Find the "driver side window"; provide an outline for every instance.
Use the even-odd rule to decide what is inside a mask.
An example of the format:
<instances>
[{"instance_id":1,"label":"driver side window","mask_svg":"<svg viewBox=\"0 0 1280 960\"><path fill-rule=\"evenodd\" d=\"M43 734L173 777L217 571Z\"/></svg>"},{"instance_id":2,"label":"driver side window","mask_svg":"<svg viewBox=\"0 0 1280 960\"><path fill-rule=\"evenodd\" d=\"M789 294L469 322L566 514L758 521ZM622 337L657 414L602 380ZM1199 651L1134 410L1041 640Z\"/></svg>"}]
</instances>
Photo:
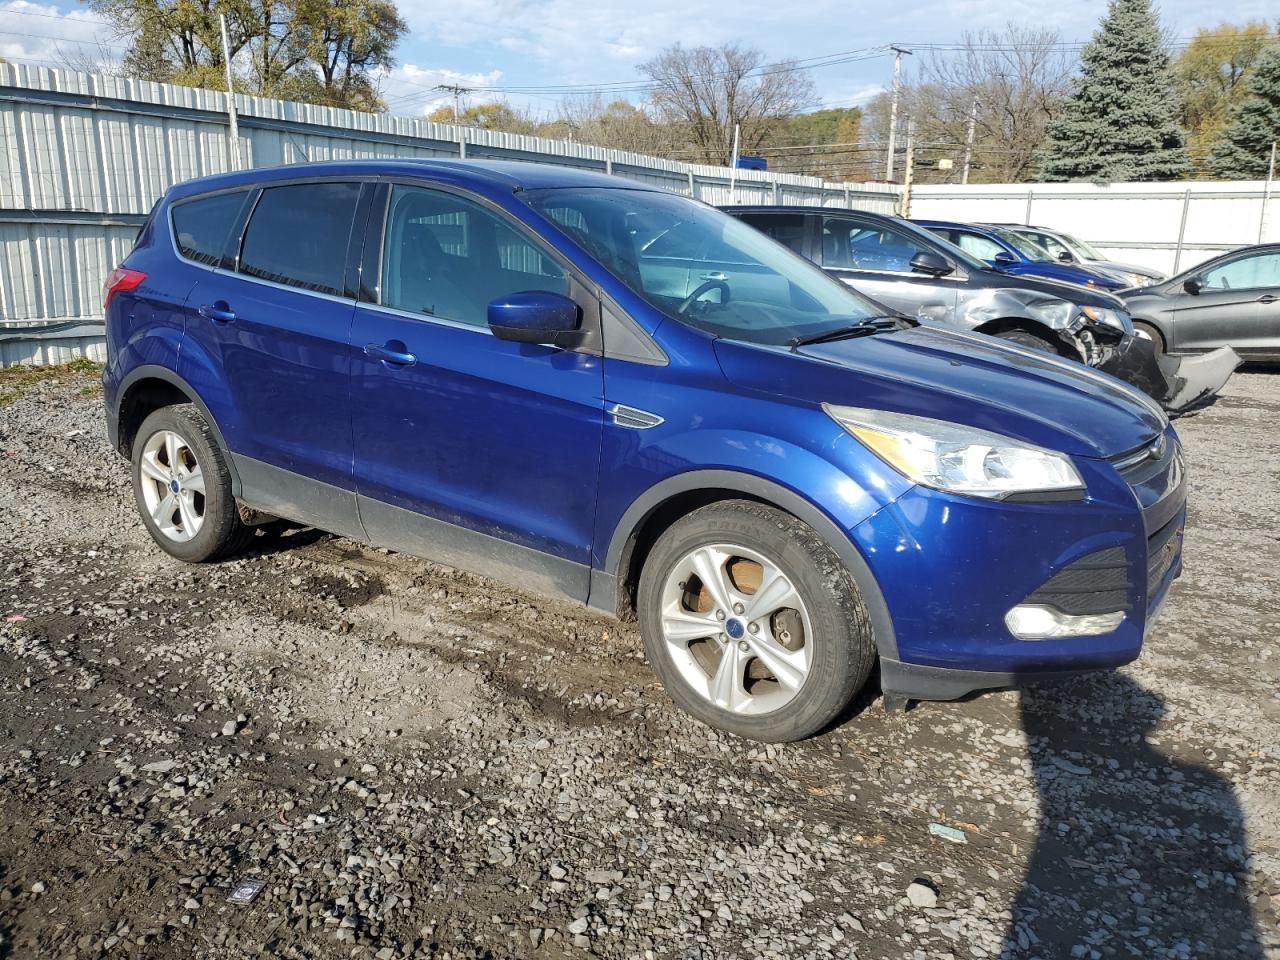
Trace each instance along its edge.
<instances>
[{"instance_id":1,"label":"driver side window","mask_svg":"<svg viewBox=\"0 0 1280 960\"><path fill-rule=\"evenodd\" d=\"M1216 267L1204 273L1202 284L1204 289L1234 290L1273 287L1280 287L1280 253L1266 253L1241 258Z\"/></svg>"},{"instance_id":2,"label":"driver side window","mask_svg":"<svg viewBox=\"0 0 1280 960\"><path fill-rule=\"evenodd\" d=\"M964 251L984 261L991 261L1004 250L1000 245L980 235L960 232L956 241L957 245Z\"/></svg>"},{"instance_id":3,"label":"driver side window","mask_svg":"<svg viewBox=\"0 0 1280 960\"><path fill-rule=\"evenodd\" d=\"M382 305L478 327L486 327L488 304L495 299L515 292L542 291L568 295L568 277L563 269L530 240L494 212L473 201L446 192L396 185L392 191L386 227L382 272Z\"/></svg>"},{"instance_id":4,"label":"driver side window","mask_svg":"<svg viewBox=\"0 0 1280 960\"><path fill-rule=\"evenodd\" d=\"M908 235L886 226L869 226L844 218L823 217L823 266L872 271L908 274L912 273L910 263L913 257L927 249Z\"/></svg>"}]
</instances>

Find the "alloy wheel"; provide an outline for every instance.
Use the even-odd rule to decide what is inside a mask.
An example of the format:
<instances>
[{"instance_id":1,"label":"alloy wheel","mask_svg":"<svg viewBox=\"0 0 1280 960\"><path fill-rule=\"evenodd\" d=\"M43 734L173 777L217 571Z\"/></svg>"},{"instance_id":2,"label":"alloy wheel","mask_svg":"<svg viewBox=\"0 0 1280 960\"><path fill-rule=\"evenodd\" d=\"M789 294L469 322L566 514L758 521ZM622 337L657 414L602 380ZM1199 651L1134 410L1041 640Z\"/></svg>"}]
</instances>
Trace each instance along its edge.
<instances>
[{"instance_id":1,"label":"alloy wheel","mask_svg":"<svg viewBox=\"0 0 1280 960\"><path fill-rule=\"evenodd\" d=\"M673 566L663 585L661 623L663 637L672 660L682 679L697 693L722 710L745 715L763 714L782 708L797 695L808 676L811 664L811 625L805 604L792 582L778 564L755 550L724 543L704 545L692 550Z\"/></svg>"},{"instance_id":2,"label":"alloy wheel","mask_svg":"<svg viewBox=\"0 0 1280 960\"><path fill-rule=\"evenodd\" d=\"M139 461L142 496L146 509L157 529L167 538L176 542L188 542L199 533L204 521L205 499L205 482L203 472L192 448L181 435L171 430L159 430L147 439Z\"/></svg>"}]
</instances>

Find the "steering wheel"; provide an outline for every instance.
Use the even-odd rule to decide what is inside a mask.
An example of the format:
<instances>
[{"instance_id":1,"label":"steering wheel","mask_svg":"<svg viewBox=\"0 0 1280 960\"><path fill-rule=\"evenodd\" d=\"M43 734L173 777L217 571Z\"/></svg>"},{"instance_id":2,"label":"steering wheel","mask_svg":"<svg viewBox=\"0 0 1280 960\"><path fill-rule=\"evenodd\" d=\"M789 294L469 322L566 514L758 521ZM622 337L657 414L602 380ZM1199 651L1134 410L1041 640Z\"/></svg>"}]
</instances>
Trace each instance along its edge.
<instances>
[{"instance_id":1,"label":"steering wheel","mask_svg":"<svg viewBox=\"0 0 1280 960\"><path fill-rule=\"evenodd\" d=\"M730 288L724 280L718 279L710 279L702 283L685 298L677 308L677 313L683 315L703 295L713 289L719 289L721 294L720 304L727 304L730 300Z\"/></svg>"}]
</instances>

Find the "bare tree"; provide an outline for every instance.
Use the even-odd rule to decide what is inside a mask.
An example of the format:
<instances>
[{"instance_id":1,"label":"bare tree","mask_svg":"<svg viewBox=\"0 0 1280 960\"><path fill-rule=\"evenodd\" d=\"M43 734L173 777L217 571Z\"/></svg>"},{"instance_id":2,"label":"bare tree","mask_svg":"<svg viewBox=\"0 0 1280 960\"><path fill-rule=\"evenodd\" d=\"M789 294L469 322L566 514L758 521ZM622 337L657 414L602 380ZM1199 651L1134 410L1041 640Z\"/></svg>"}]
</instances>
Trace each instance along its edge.
<instances>
[{"instance_id":1,"label":"bare tree","mask_svg":"<svg viewBox=\"0 0 1280 960\"><path fill-rule=\"evenodd\" d=\"M675 146L672 129L667 125L656 121L644 108L621 99L606 102L599 93L564 98L560 105L558 118L545 126L544 135L577 140L581 142L652 155L670 155Z\"/></svg>"},{"instance_id":2,"label":"bare tree","mask_svg":"<svg viewBox=\"0 0 1280 960\"><path fill-rule=\"evenodd\" d=\"M742 153L755 152L784 121L814 101L812 80L792 63L766 64L763 51L737 44L687 48L677 44L638 67L655 85L649 101L659 121L679 127L695 161L725 165L731 157L734 127L740 124Z\"/></svg>"},{"instance_id":3,"label":"bare tree","mask_svg":"<svg viewBox=\"0 0 1280 960\"><path fill-rule=\"evenodd\" d=\"M1002 32L967 33L954 50L934 51L923 57L916 81L905 88L902 114L914 119L917 145L917 179L938 179L929 170L940 158L954 160L948 177L959 176L971 111L977 99L972 180L982 182L1020 182L1036 176L1038 153L1046 138L1048 124L1056 117L1070 90L1070 78L1077 59L1063 47L1059 33L1011 24ZM883 134L887 129L886 111L874 102L868 109L872 129Z\"/></svg>"}]
</instances>

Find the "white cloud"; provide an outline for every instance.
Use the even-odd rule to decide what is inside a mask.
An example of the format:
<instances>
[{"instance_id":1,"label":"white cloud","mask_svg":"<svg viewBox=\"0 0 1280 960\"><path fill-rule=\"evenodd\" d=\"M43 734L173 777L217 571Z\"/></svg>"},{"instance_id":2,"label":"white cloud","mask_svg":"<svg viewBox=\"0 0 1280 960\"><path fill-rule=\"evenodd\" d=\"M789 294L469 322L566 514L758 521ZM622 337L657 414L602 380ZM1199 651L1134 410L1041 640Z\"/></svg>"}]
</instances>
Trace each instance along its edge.
<instances>
[{"instance_id":1,"label":"white cloud","mask_svg":"<svg viewBox=\"0 0 1280 960\"><path fill-rule=\"evenodd\" d=\"M54 4L40 4L22 0L0 0L0 58L20 62L30 62L40 66L79 68L93 64L109 65L121 60L125 44L115 38L111 28L97 14L77 8L63 14Z\"/></svg>"}]
</instances>

